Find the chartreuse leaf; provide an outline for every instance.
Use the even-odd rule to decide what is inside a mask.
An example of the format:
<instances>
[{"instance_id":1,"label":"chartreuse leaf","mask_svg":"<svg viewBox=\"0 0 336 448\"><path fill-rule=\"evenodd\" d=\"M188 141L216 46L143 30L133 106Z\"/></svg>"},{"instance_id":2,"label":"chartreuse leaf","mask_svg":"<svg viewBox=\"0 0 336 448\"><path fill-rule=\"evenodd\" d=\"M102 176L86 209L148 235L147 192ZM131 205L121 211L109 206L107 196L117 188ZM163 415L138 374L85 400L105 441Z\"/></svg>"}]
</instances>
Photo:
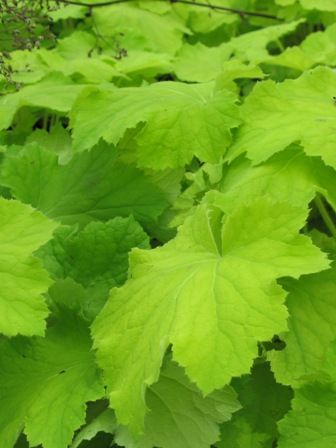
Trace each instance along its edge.
<instances>
[{"instance_id":1,"label":"chartreuse leaf","mask_svg":"<svg viewBox=\"0 0 336 448\"><path fill-rule=\"evenodd\" d=\"M322 192L327 197L329 202L336 208L336 199L334 186L336 181L336 173L332 168L325 165L319 157L307 157L297 145L293 145L279 153L275 154L262 164L256 166L242 156L233 161L226 170L225 174L218 187L225 197L227 209L233 209L243 201L251 201L254 197L265 196L280 202L288 200L293 206L307 205L312 201L317 191Z\"/></svg>"},{"instance_id":2,"label":"chartreuse leaf","mask_svg":"<svg viewBox=\"0 0 336 448\"><path fill-rule=\"evenodd\" d=\"M128 51L127 58L123 58L116 61L115 68L120 73L124 74L127 79L143 79L152 78L159 74L166 74L172 72L172 56L165 53L153 53L145 51L135 50L131 51Z\"/></svg>"},{"instance_id":3,"label":"chartreuse leaf","mask_svg":"<svg viewBox=\"0 0 336 448\"><path fill-rule=\"evenodd\" d=\"M94 13L94 19L100 34L104 37L104 42L111 40L111 45L115 46L116 39L121 49L122 48L129 50L146 50L150 52L175 54L182 44L182 36L185 34L190 34L190 30L182 24L175 15L171 14L160 15L160 10L156 13L140 8L135 4L123 4L102 8L97 8Z\"/></svg>"},{"instance_id":4,"label":"chartreuse leaf","mask_svg":"<svg viewBox=\"0 0 336 448\"><path fill-rule=\"evenodd\" d=\"M335 427L336 409L336 373L335 369L336 363L336 341L334 338L330 343L323 341L328 345L323 345L324 361L320 364L325 375L322 382L311 382L295 391L295 396L292 402L292 409L279 424L279 429L281 436L278 443L279 448L292 448L296 447L315 448L321 447L332 448L335 444L336 431ZM323 300L323 284L321 284L322 288L322 293L321 297ZM316 327L315 331L320 330L320 327ZM334 311L328 306L328 310Z\"/></svg>"},{"instance_id":5,"label":"chartreuse leaf","mask_svg":"<svg viewBox=\"0 0 336 448\"><path fill-rule=\"evenodd\" d=\"M234 56L234 62L250 62L255 65L261 62L269 60L270 56L266 48L268 44L293 31L303 21L296 21L288 24L284 24L266 27L255 31L249 32L233 38L229 41L215 47L208 47L200 43L193 45L185 43L177 55L176 62L173 64L174 70L179 79L187 81L197 82L203 82L212 80L226 69L225 63Z\"/></svg>"},{"instance_id":6,"label":"chartreuse leaf","mask_svg":"<svg viewBox=\"0 0 336 448\"><path fill-rule=\"evenodd\" d=\"M328 262L323 254L305 236L297 234L307 218L307 209L293 207L287 203L271 203L261 198L248 205L241 205L230 215L223 217L219 193L216 207L206 202L197 208L193 216L189 217L180 228L177 237L161 248L149 251L135 249L131 252L129 279L123 287L112 289L109 300L93 325L93 331L99 364L104 369L111 406L115 409L119 423L129 425L133 436L138 435L142 428L146 408L144 400L144 388L158 380L160 367L165 350L172 342L174 360L186 368L187 375L206 394L227 384L231 378L248 372L256 353L256 341L269 339L273 335L286 329L287 312L283 304L285 293L275 280L283 276L297 277L302 274L319 271L328 267Z\"/></svg>"},{"instance_id":7,"label":"chartreuse leaf","mask_svg":"<svg viewBox=\"0 0 336 448\"><path fill-rule=\"evenodd\" d=\"M286 281L286 289L290 290L286 302L290 315L288 322L289 332L278 335L286 344L286 350L270 352L269 356L272 364L272 368L278 381L284 384L290 384L296 387L320 377L323 360L326 354L326 350L331 341L336 338L336 313L334 302L336 291L336 269L334 265L330 270L313 275L305 276L298 280Z\"/></svg>"},{"instance_id":8,"label":"chartreuse leaf","mask_svg":"<svg viewBox=\"0 0 336 448\"><path fill-rule=\"evenodd\" d=\"M271 447L273 440L278 437L277 423L285 414L289 410L293 393L291 388L279 384L274 380L274 376L269 367L268 363L256 364L252 369L250 374L233 380L233 387L238 393L238 399L242 406L238 412L234 414L232 420L221 425L221 441L215 445L219 448L234 448L238 446L240 448Z\"/></svg>"},{"instance_id":9,"label":"chartreuse leaf","mask_svg":"<svg viewBox=\"0 0 336 448\"><path fill-rule=\"evenodd\" d=\"M336 168L336 158L335 154L336 134L333 127L336 122L336 108L334 102L336 83L336 75L333 70L326 67L318 67L313 70L305 72L301 77L295 80L287 80L280 84L269 81L259 83L246 100L242 108L244 123L241 127L232 148L231 156L236 156L246 151L248 157L256 164L268 159L273 154L282 150L295 141L300 141L306 153L311 156L320 156L326 164Z\"/></svg>"},{"instance_id":10,"label":"chartreuse leaf","mask_svg":"<svg viewBox=\"0 0 336 448\"><path fill-rule=\"evenodd\" d=\"M66 448L70 444L75 430L79 428L85 421L85 402L93 401L104 396L104 389L100 374L95 365L94 356L90 351L91 345L89 330L86 323L77 315L64 307L59 323L47 330L45 338L35 337L28 339L20 337L12 340L1 340L0 361L0 399L1 409L6 410L0 414L0 429L1 447L6 448L12 448L16 439L23 428L27 436L30 446L36 446L42 443L44 448Z\"/></svg>"},{"instance_id":11,"label":"chartreuse leaf","mask_svg":"<svg viewBox=\"0 0 336 448\"><path fill-rule=\"evenodd\" d=\"M0 332L8 336L14 336L18 334L29 336L34 335L43 335L46 327L45 320L49 313L42 294L46 292L51 283L50 279L40 260L32 256L33 252L50 239L53 231L57 225L30 207L13 200L6 200L0 197L0 261L1 290L0 295Z\"/></svg>"},{"instance_id":12,"label":"chartreuse leaf","mask_svg":"<svg viewBox=\"0 0 336 448\"><path fill-rule=\"evenodd\" d=\"M301 70L305 70L314 66L317 64L323 64L331 66L336 65L336 45L335 41L336 37L336 25L334 24L322 31L316 32L308 35L304 41L299 46L289 47L284 50L281 54L271 58L268 62L272 64L281 65L294 68Z\"/></svg>"},{"instance_id":13,"label":"chartreuse leaf","mask_svg":"<svg viewBox=\"0 0 336 448\"><path fill-rule=\"evenodd\" d=\"M179 79L181 80L193 82L207 82L215 79L218 74L222 72L224 63L229 60L232 53L231 48L226 44L214 47L208 47L198 41L195 45L191 45L186 42L177 54L173 67L174 71Z\"/></svg>"},{"instance_id":14,"label":"chartreuse leaf","mask_svg":"<svg viewBox=\"0 0 336 448\"><path fill-rule=\"evenodd\" d=\"M87 225L84 230L77 233L70 234L70 230L61 228L54 234L54 238L37 252L38 256L42 258L45 266L54 278L65 278L70 277L85 288L90 296L90 303L89 308L93 311L100 309L106 300L110 289L115 286L120 286L127 280L128 264L128 253L134 247L149 249L149 238L138 223L131 217L125 218L117 217L105 223L99 222L93 222Z\"/></svg>"},{"instance_id":15,"label":"chartreuse leaf","mask_svg":"<svg viewBox=\"0 0 336 448\"><path fill-rule=\"evenodd\" d=\"M313 0L275 0L275 3L285 6L293 4L299 1L300 5L302 6L302 8L310 10L311 9L316 9L322 11L336 11L336 6L334 1L332 0L321 0L317 3Z\"/></svg>"},{"instance_id":16,"label":"chartreuse leaf","mask_svg":"<svg viewBox=\"0 0 336 448\"><path fill-rule=\"evenodd\" d=\"M61 124L60 122L55 125L50 127L49 132L42 129L37 129L32 132L26 139L26 144L36 143L41 146L57 154L59 159L59 164L66 164L71 159L72 155L72 142L71 137L69 133Z\"/></svg>"},{"instance_id":17,"label":"chartreuse leaf","mask_svg":"<svg viewBox=\"0 0 336 448\"><path fill-rule=\"evenodd\" d=\"M38 81L49 73L50 76L39 82L45 83L50 77L57 78L55 85L59 84L62 79L67 80L72 83L71 79L75 81L76 90L78 90L80 84L91 83L99 83L105 80L109 81L114 77L123 77L123 72L114 68L116 60L110 56L94 51L97 42L95 38L92 34L81 31L77 31L65 38L59 39L56 48L52 50L44 48L30 52L18 51L14 52L11 61L14 72L13 76L16 81L26 84ZM49 109L51 104L58 105L58 98L54 101L50 102ZM70 86L65 85L64 89L65 93ZM45 86L46 94L51 90ZM31 86L30 91L37 92ZM50 72L57 72L56 74L50 75ZM29 64L29 71L25 68ZM26 98L28 90L24 96ZM40 95L36 95L38 100Z\"/></svg>"},{"instance_id":18,"label":"chartreuse leaf","mask_svg":"<svg viewBox=\"0 0 336 448\"><path fill-rule=\"evenodd\" d=\"M70 109L77 96L83 89L85 85L75 85L71 80L60 73L56 72L49 74L37 83L29 86L23 87L19 91L8 95L0 96L0 130L8 128L12 123L15 114L22 106L29 106L42 108L63 113L67 113Z\"/></svg>"},{"instance_id":19,"label":"chartreuse leaf","mask_svg":"<svg viewBox=\"0 0 336 448\"><path fill-rule=\"evenodd\" d=\"M87 223L93 220L101 220L106 221L116 216L127 216L132 215L143 224L151 224L168 205L159 188L155 185L148 181L144 173L134 167L116 161L117 155L115 148L99 145L90 152L86 151L75 155L67 165L59 165L55 154L37 145L26 146L22 151L8 154L3 164L1 184L10 188L14 196L23 202L29 203L50 217L59 220L64 224Z\"/></svg>"},{"instance_id":20,"label":"chartreuse leaf","mask_svg":"<svg viewBox=\"0 0 336 448\"><path fill-rule=\"evenodd\" d=\"M82 6L71 5L67 5L63 4L65 5L59 5L61 6L53 11L48 12L48 13L55 23L59 20L64 20L70 18L79 19L83 19L85 16L87 12L87 8L86 8Z\"/></svg>"},{"instance_id":21,"label":"chartreuse leaf","mask_svg":"<svg viewBox=\"0 0 336 448\"><path fill-rule=\"evenodd\" d=\"M130 448L151 448L155 446L167 448L207 448L219 439L219 428L218 423L229 420L234 412L241 408L233 388L227 386L220 391L216 391L204 398L197 387L189 381L180 367L166 359L163 365L159 381L150 388L147 393L147 403L150 410L145 418L144 433L135 443L126 427L120 427L116 440L118 444Z\"/></svg>"},{"instance_id":22,"label":"chartreuse leaf","mask_svg":"<svg viewBox=\"0 0 336 448\"><path fill-rule=\"evenodd\" d=\"M99 53L94 51L97 43L95 37L91 34L82 31L78 31L73 33L69 36L63 39L59 40L57 47L53 50L40 49L39 54L40 60L48 67L49 71L55 71L62 72L65 76L70 76L76 80L78 84L89 83L99 83L105 80L109 81L114 77L119 77L123 75L114 68L115 61L112 57L100 55Z\"/></svg>"},{"instance_id":23,"label":"chartreuse leaf","mask_svg":"<svg viewBox=\"0 0 336 448\"><path fill-rule=\"evenodd\" d=\"M336 6L333 0L322 0L318 2L318 4L312 0L300 0L300 3L304 9L317 9L321 11L336 11Z\"/></svg>"},{"instance_id":24,"label":"chartreuse leaf","mask_svg":"<svg viewBox=\"0 0 336 448\"><path fill-rule=\"evenodd\" d=\"M195 156L201 160L215 163L220 160L231 141L230 129L240 124L239 108L235 105L236 97L233 93L225 90L214 92L214 85L210 83L193 85L174 82L161 82L144 87L116 89L87 89L75 104L71 114L75 151L93 147L101 137L109 143L117 144L127 129L136 127L140 122L147 123L135 133L135 139L138 149L138 165L144 167L158 169L183 166ZM96 114L92 115L92 108L96 110Z\"/></svg>"}]
</instances>

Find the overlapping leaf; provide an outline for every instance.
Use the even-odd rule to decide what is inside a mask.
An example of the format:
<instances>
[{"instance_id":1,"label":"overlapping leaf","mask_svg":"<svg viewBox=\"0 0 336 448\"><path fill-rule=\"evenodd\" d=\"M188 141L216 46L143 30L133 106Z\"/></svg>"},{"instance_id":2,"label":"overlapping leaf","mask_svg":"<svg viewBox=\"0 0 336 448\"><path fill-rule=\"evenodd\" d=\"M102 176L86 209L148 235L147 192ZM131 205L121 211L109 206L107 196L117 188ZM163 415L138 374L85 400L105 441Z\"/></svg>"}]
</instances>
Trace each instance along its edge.
<instances>
[{"instance_id":1,"label":"overlapping leaf","mask_svg":"<svg viewBox=\"0 0 336 448\"><path fill-rule=\"evenodd\" d=\"M266 48L269 43L277 40L282 36L291 32L299 25L300 21L286 24L271 26L255 31L244 34L237 37L233 37L230 41L214 47L208 47L200 43L193 45L186 43L178 53L176 60L174 64L174 69L179 79L193 82L197 81L202 82L213 80L219 74L225 70L224 63L234 56L234 61L249 62L256 64L268 60L270 56Z\"/></svg>"},{"instance_id":2,"label":"overlapping leaf","mask_svg":"<svg viewBox=\"0 0 336 448\"><path fill-rule=\"evenodd\" d=\"M240 378L233 381L234 388L238 393L238 397L242 407L238 412L233 415L232 421L225 423L221 426L221 441L215 445L219 448L236 448L238 443L239 448L271 447L278 434L276 423L288 412L293 394L291 388L276 383L267 363L255 365L251 371L251 375Z\"/></svg>"},{"instance_id":3,"label":"overlapping leaf","mask_svg":"<svg viewBox=\"0 0 336 448\"><path fill-rule=\"evenodd\" d=\"M83 89L85 85L75 85L71 80L60 73L55 72L47 75L39 83L24 87L18 92L0 97L0 129L7 129L11 124L16 112L23 106L30 106L65 113L69 111L77 96Z\"/></svg>"},{"instance_id":4,"label":"overlapping leaf","mask_svg":"<svg viewBox=\"0 0 336 448\"><path fill-rule=\"evenodd\" d=\"M1 409L7 412L0 412L0 429L1 447L6 448L12 448L15 441L23 428L32 447L43 443L43 448L66 448L72 440L73 434L85 421L85 402L91 400L93 401L105 395L100 374L95 365L93 355L90 351L91 343L88 327L81 319L69 310L64 309L61 315L63 322L47 330L45 339L37 337L30 339L18 338L14 340L2 340L0 352L0 397Z\"/></svg>"},{"instance_id":5,"label":"overlapping leaf","mask_svg":"<svg viewBox=\"0 0 336 448\"><path fill-rule=\"evenodd\" d=\"M289 282L287 286L290 292L287 298L287 305L290 315L288 322L289 332L279 336L286 344L286 350L271 352L270 357L273 370L279 382L297 386L321 377L322 364L328 347L331 341L336 338L336 315L334 303L336 291L336 269L334 267L327 271L304 277L297 281Z\"/></svg>"},{"instance_id":6,"label":"overlapping leaf","mask_svg":"<svg viewBox=\"0 0 336 448\"><path fill-rule=\"evenodd\" d=\"M300 5L305 9L309 10L313 9L317 9L323 11L334 11L336 10L336 6L334 1L332 0L321 0L317 3L313 0L275 0L276 3L280 5L285 6L291 5L299 1Z\"/></svg>"},{"instance_id":7,"label":"overlapping leaf","mask_svg":"<svg viewBox=\"0 0 336 448\"><path fill-rule=\"evenodd\" d=\"M77 448L86 444L89 444L89 447L98 448L105 446L104 441L99 440L95 439L96 436L99 437L99 432L104 438L108 434L110 435L114 433L116 428L116 421L115 416L112 410L106 407L102 412L95 416L91 422L82 428L76 436L75 439L69 448ZM95 407L101 406L101 402L93 403L93 411L96 411ZM94 443L92 443L92 439L94 439ZM102 435L104 432L104 436Z\"/></svg>"},{"instance_id":8,"label":"overlapping leaf","mask_svg":"<svg viewBox=\"0 0 336 448\"><path fill-rule=\"evenodd\" d=\"M288 203L273 204L261 199L238 208L222 222L223 214L218 197L217 208L205 203L198 208L193 216L186 220L177 237L162 248L150 251L134 250L131 254L130 278L122 288L112 290L106 306L93 324L93 331L99 363L104 370L112 408L116 409L117 418L121 424L130 424L132 433L136 435L141 431L145 411L144 388L157 380L163 355L168 345L172 342L174 360L186 368L187 374L206 394L227 384L231 378L248 372L256 353L256 340L268 340L276 333L285 330L287 313L283 304L285 293L274 281L281 276L296 276L327 268L328 264L323 254L304 236L297 233L307 219L307 209L291 207Z\"/></svg>"},{"instance_id":9,"label":"overlapping leaf","mask_svg":"<svg viewBox=\"0 0 336 448\"><path fill-rule=\"evenodd\" d=\"M292 402L292 408L282 421L279 422L279 429L281 436L278 443L278 448L296 448L301 446L307 448L333 448L335 444L336 430L335 426L336 410L336 402L335 379L331 382L316 382L305 386L295 391L295 396ZM335 378L335 367L332 371L333 378Z\"/></svg>"},{"instance_id":10,"label":"overlapping leaf","mask_svg":"<svg viewBox=\"0 0 336 448\"><path fill-rule=\"evenodd\" d=\"M235 105L236 97L232 92L223 90L215 92L212 83L190 85L174 82L163 82L140 88L108 89L89 89L78 99L71 113L75 150L79 151L94 146L101 137L109 143L117 144L128 128L134 128L140 123L145 123L135 135L138 152L138 164L143 167L158 169L183 166L195 156L202 161L219 162L231 140L230 129L236 127L240 124L239 108ZM98 112L92 116L93 109Z\"/></svg>"},{"instance_id":11,"label":"overlapping leaf","mask_svg":"<svg viewBox=\"0 0 336 448\"><path fill-rule=\"evenodd\" d=\"M336 33L336 27L334 23L325 30L308 35L306 39L298 46L287 47L281 54L273 57L268 62L272 64L282 65L300 70L306 70L318 64L333 66L336 65L336 51L335 53L336 45L335 41Z\"/></svg>"},{"instance_id":12,"label":"overlapping leaf","mask_svg":"<svg viewBox=\"0 0 336 448\"><path fill-rule=\"evenodd\" d=\"M257 85L242 107L242 111L245 123L241 126L236 140L232 148L231 156L233 157L244 152L256 164L265 160L275 153L284 149L292 143L299 141L308 155L321 157L325 163L335 168L336 164L335 148L336 140L335 126L336 122L335 92L336 86L336 75L333 70L326 67L319 67L313 70L305 72L301 77L295 80L288 80L278 85L271 81L267 81Z\"/></svg>"},{"instance_id":13,"label":"overlapping leaf","mask_svg":"<svg viewBox=\"0 0 336 448\"><path fill-rule=\"evenodd\" d=\"M148 406L150 410L145 418L144 433L135 443L126 427L121 427L116 439L119 444L128 448L151 448L156 445L165 448L206 448L219 439L219 423L229 420L234 412L241 408L234 391L229 385L222 390L214 392L207 397L203 397L199 390L189 382L182 369L170 361L165 360L160 376L159 381L148 390Z\"/></svg>"},{"instance_id":14,"label":"overlapping leaf","mask_svg":"<svg viewBox=\"0 0 336 448\"><path fill-rule=\"evenodd\" d=\"M319 157L307 157L297 145L293 145L286 150L276 154L264 163L256 166L249 161L242 157L238 158L227 168L218 188L224 194L227 207L232 210L243 201L249 202L255 197L265 196L280 202L288 200L293 206L307 205L311 202L317 192L322 192L336 209L336 198L334 190L336 179L335 171L323 163Z\"/></svg>"},{"instance_id":15,"label":"overlapping leaf","mask_svg":"<svg viewBox=\"0 0 336 448\"><path fill-rule=\"evenodd\" d=\"M85 288L90 296L90 310L94 311L100 309L107 298L109 290L115 286L121 286L127 278L128 266L128 253L134 247L149 248L149 239L141 227L132 217L126 218L117 217L105 223L99 222L91 222L84 230L74 234L72 229L60 228L51 241L38 251L37 255L43 259L45 265L54 278L65 278L70 277Z\"/></svg>"},{"instance_id":16,"label":"overlapping leaf","mask_svg":"<svg viewBox=\"0 0 336 448\"><path fill-rule=\"evenodd\" d=\"M49 240L57 224L52 222L29 206L20 203L13 200L9 201L1 198L0 203L0 281L1 285L0 292L0 332L8 336L14 336L18 334L29 336L34 335L43 335L45 330L45 320L49 313L42 294L46 292L52 281L39 260L32 255L38 248Z\"/></svg>"},{"instance_id":17,"label":"overlapping leaf","mask_svg":"<svg viewBox=\"0 0 336 448\"><path fill-rule=\"evenodd\" d=\"M18 154L14 152L7 156L3 166L1 184L10 188L14 196L24 202L32 205L50 217L58 220L65 224L73 224L78 223L85 224L93 220L99 220L106 221L116 216L127 216L132 215L143 224L152 224L168 204L159 188L147 180L145 175L134 167L116 162L116 151L111 147L97 146L94 150L75 155L67 165L58 165L56 155L37 145L28 146Z\"/></svg>"},{"instance_id":18,"label":"overlapping leaf","mask_svg":"<svg viewBox=\"0 0 336 448\"><path fill-rule=\"evenodd\" d=\"M160 15L160 10L150 11L132 4L124 4L122 5L116 5L104 8L98 8L95 10L94 19L100 34L104 36L104 40L103 44L109 43L115 46L117 41L119 47L128 50L145 50L153 52L162 53L174 54L182 44L182 39L183 34L189 34L190 30L173 14Z\"/></svg>"}]
</instances>

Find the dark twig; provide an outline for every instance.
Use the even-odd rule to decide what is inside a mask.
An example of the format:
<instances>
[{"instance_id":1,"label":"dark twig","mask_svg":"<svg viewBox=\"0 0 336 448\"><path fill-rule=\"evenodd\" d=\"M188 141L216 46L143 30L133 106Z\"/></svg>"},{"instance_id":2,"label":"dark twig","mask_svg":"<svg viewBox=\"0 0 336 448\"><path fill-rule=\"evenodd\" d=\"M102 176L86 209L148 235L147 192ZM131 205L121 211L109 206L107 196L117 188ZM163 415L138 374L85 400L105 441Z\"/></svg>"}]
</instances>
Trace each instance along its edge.
<instances>
[{"instance_id":1,"label":"dark twig","mask_svg":"<svg viewBox=\"0 0 336 448\"><path fill-rule=\"evenodd\" d=\"M205 7L211 9L215 11L224 11L229 13L236 14L243 18L246 16L260 17L280 21L282 21L282 19L270 14L248 11L220 6L213 5L209 3L205 3L197 2L190 0L153 0L172 4L179 3L201 7ZM70 0L57 0L60 3L68 4L73 5L84 6L90 8L109 6L111 5L130 2L135 0L113 0L105 2L97 3L85 3L80 1ZM52 1L57 1L55 0L51 0Z\"/></svg>"}]
</instances>

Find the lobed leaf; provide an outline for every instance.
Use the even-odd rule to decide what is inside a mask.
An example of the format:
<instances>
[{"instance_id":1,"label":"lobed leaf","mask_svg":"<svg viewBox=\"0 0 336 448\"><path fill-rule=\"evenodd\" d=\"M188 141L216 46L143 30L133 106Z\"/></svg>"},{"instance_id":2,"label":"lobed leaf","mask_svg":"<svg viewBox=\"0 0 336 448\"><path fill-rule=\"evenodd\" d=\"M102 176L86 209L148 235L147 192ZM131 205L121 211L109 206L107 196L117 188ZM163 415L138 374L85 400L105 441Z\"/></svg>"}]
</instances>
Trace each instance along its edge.
<instances>
[{"instance_id":1,"label":"lobed leaf","mask_svg":"<svg viewBox=\"0 0 336 448\"><path fill-rule=\"evenodd\" d=\"M237 391L239 400L243 407L238 412L234 414L232 420L221 425L221 441L216 444L216 448L236 448L238 443L239 448L252 448L258 446L265 447L270 447L278 437L277 421L281 419L289 410L293 393L291 388L282 385L276 382L273 374L270 370L269 362L268 363L255 364L251 370L251 374L233 380L233 387Z\"/></svg>"},{"instance_id":2,"label":"lobed leaf","mask_svg":"<svg viewBox=\"0 0 336 448\"><path fill-rule=\"evenodd\" d=\"M45 320L49 313L48 308L42 295L46 292L52 281L39 260L33 256L34 252L51 238L53 230L58 226L29 206L25 205L13 200L6 200L0 197L0 245L1 249L0 264L0 277L1 281L0 298L0 332L8 336L14 336L18 334L28 336L44 334L46 325Z\"/></svg>"},{"instance_id":3,"label":"lobed leaf","mask_svg":"<svg viewBox=\"0 0 336 448\"><path fill-rule=\"evenodd\" d=\"M148 405L150 410L145 418L144 433L135 443L126 427L120 427L116 439L117 443L128 448L150 448L157 446L168 448L206 448L219 439L219 423L230 419L232 414L241 408L234 391L229 385L220 391L215 392L204 398L195 385L190 383L180 367L166 359L161 370L159 381L148 390Z\"/></svg>"},{"instance_id":4,"label":"lobed leaf","mask_svg":"<svg viewBox=\"0 0 336 448\"><path fill-rule=\"evenodd\" d=\"M36 107L53 111L64 113L68 113L78 94L84 89L85 85L75 85L69 78L58 72L51 72L36 84L26 86L22 87L20 91L0 97L0 130L6 129L12 124L15 114L21 107L26 106Z\"/></svg>"},{"instance_id":5,"label":"lobed leaf","mask_svg":"<svg viewBox=\"0 0 336 448\"><path fill-rule=\"evenodd\" d=\"M118 144L127 129L134 128L141 123L146 123L136 132L137 158L139 166L161 170L168 167L180 167L191 161L195 155L202 161L219 162L231 140L230 129L240 125L239 108L235 105L236 99L234 94L225 90L213 92L213 83L191 85L174 82L162 82L145 87L117 89L89 89L78 99L71 113L74 141L74 147L76 151L92 147L102 138L109 143ZM92 116L92 107L101 112Z\"/></svg>"},{"instance_id":6,"label":"lobed leaf","mask_svg":"<svg viewBox=\"0 0 336 448\"><path fill-rule=\"evenodd\" d=\"M285 276L297 277L304 273L316 272L328 268L328 262L307 237L297 234L307 218L307 209L291 207L288 203L279 204L260 199L248 205L242 205L224 219L218 194L217 206L205 203L197 208L195 212L180 229L177 237L163 247L152 251L132 250L129 279L123 287L112 289L108 302L93 324L94 345L97 350L98 361L105 373L111 405L115 410L119 424L129 424L134 437L142 430L145 412L144 389L158 379L160 367L164 353L170 342L173 346L173 357L180 365L185 367L187 375L206 394L227 384L232 378L248 372L256 355L257 341L270 339L273 335L286 329L287 312L283 304L285 293L275 282L277 278Z\"/></svg>"},{"instance_id":7,"label":"lobed leaf","mask_svg":"<svg viewBox=\"0 0 336 448\"><path fill-rule=\"evenodd\" d=\"M61 322L47 330L45 338L36 337L31 339L17 338L13 340L2 340L0 354L0 400L1 408L7 411L0 413L0 435L2 448L12 448L23 427L31 447L42 444L44 448L66 448L71 441L75 430L79 428L85 421L85 401L95 400L104 396L104 390L100 375L96 368L93 355L90 351L91 342L87 324L64 307Z\"/></svg>"},{"instance_id":8,"label":"lobed leaf","mask_svg":"<svg viewBox=\"0 0 336 448\"><path fill-rule=\"evenodd\" d=\"M286 343L286 349L282 351L271 352L270 357L273 370L278 381L284 384L289 384L296 387L319 378L323 375L321 371L327 348L332 340L336 338L336 313L334 307L334 299L336 291L336 270L334 265L330 270L313 275L305 276L298 280L286 282L286 289L290 290L286 302L290 315L288 322L289 332L278 335Z\"/></svg>"},{"instance_id":9,"label":"lobed leaf","mask_svg":"<svg viewBox=\"0 0 336 448\"><path fill-rule=\"evenodd\" d=\"M105 223L99 222L93 222L89 224L81 231L75 232L73 228L61 228L54 235L53 239L39 250L37 254L43 261L45 266L54 278L61 279L71 278L84 287L90 297L88 305L89 310L97 314L106 300L110 289L115 286L120 286L127 280L128 264L128 254L133 247L139 247L145 249L149 249L149 238L138 223L131 217L125 218L117 217Z\"/></svg>"},{"instance_id":10,"label":"lobed leaf","mask_svg":"<svg viewBox=\"0 0 336 448\"><path fill-rule=\"evenodd\" d=\"M336 167L336 160L334 148L336 141L336 135L333 128L336 118L336 108L334 102L334 94L336 87L336 75L333 70L327 67L317 67L316 69L305 72L300 78L293 80L287 80L280 84L269 81L258 84L246 100L242 108L244 123L239 130L237 138L232 147L230 155L231 159L242 153L246 152L247 156L256 164L265 161L274 154L284 149L294 142L300 142L308 156L320 156L324 162L334 168Z\"/></svg>"},{"instance_id":11,"label":"lobed leaf","mask_svg":"<svg viewBox=\"0 0 336 448\"><path fill-rule=\"evenodd\" d=\"M3 165L1 184L11 188L13 195L22 201L31 204L51 218L59 220L62 224L86 224L93 220L101 220L106 221L116 216L128 216L133 214L135 218L145 225L155 222L158 215L169 205L158 187L148 181L144 173L132 166L116 162L116 151L111 147L98 146L90 152L86 151L76 155L65 165L58 165L57 156L36 144L24 148L21 152L8 154Z\"/></svg>"}]
</instances>

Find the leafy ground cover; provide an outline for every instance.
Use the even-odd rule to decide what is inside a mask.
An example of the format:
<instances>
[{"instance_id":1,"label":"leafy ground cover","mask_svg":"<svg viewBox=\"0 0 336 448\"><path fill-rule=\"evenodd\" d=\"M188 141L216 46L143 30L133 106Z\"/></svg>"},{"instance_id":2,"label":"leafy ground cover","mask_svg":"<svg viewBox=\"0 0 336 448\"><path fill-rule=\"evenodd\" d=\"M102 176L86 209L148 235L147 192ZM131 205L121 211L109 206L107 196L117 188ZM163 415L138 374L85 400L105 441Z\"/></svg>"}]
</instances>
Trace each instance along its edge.
<instances>
[{"instance_id":1,"label":"leafy ground cover","mask_svg":"<svg viewBox=\"0 0 336 448\"><path fill-rule=\"evenodd\" d=\"M0 79L0 212L0 448L275 448L334 448L336 437L336 225L336 3L329 0L213 0L211 6L146 0L102 6L60 5L50 13L56 41L46 39L35 49L5 48L11 66ZM219 8L238 8L248 14L230 12ZM9 31L2 20L1 36Z\"/></svg>"}]
</instances>

